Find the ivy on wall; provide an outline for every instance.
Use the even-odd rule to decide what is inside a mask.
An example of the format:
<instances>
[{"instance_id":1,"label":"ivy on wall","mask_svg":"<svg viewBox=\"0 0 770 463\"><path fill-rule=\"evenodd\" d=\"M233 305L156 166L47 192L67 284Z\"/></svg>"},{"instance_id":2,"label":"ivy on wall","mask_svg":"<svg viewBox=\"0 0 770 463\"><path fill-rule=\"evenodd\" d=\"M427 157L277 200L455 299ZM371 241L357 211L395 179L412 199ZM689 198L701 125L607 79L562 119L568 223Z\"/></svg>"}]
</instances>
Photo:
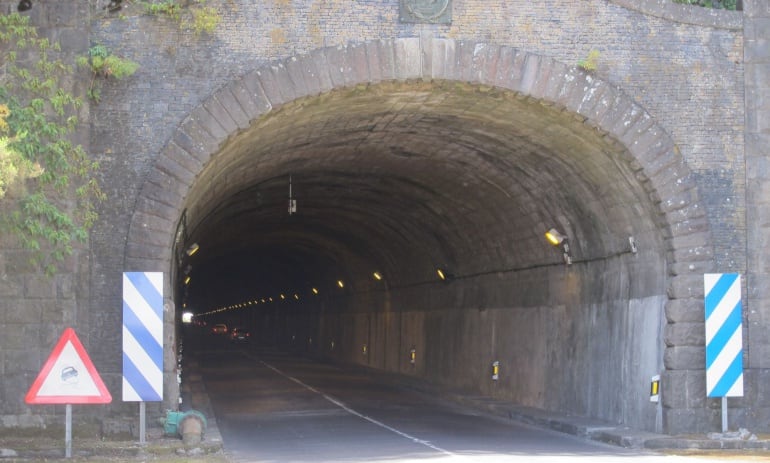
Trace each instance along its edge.
<instances>
[{"instance_id":1,"label":"ivy on wall","mask_svg":"<svg viewBox=\"0 0 770 463\"><path fill-rule=\"evenodd\" d=\"M732 10L737 10L737 0L673 0L674 3L696 5L709 8Z\"/></svg>"},{"instance_id":2,"label":"ivy on wall","mask_svg":"<svg viewBox=\"0 0 770 463\"><path fill-rule=\"evenodd\" d=\"M186 8L187 15L183 15L184 11L181 4L176 0L162 0L154 2L144 2L145 10L148 14L160 16L166 16L178 22L181 28L191 30L197 35L204 33L210 34L215 31L222 19L220 14L215 8L205 6L205 0L195 0L193 4Z\"/></svg>"},{"instance_id":3,"label":"ivy on wall","mask_svg":"<svg viewBox=\"0 0 770 463\"><path fill-rule=\"evenodd\" d=\"M97 218L96 204L105 197L94 177L99 164L90 159L82 147L71 141L78 122L77 113L83 102L68 90L64 83L76 78L73 68L58 57L59 45L37 35L37 31L29 22L29 17L14 13L0 16L0 122L0 197L3 203L0 209L0 225L3 233L14 234L30 253L32 264L51 274L56 271L58 263L73 252L73 246L87 239L88 231Z\"/></svg>"}]
</instances>

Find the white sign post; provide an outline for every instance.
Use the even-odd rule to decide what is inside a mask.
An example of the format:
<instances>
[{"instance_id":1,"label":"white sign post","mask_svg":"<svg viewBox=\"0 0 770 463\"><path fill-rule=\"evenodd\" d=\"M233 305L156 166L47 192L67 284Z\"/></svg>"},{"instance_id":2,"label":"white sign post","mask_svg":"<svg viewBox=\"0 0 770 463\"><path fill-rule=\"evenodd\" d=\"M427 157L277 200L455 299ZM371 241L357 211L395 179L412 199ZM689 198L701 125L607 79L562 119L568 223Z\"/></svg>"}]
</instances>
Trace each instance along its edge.
<instances>
[{"instance_id":1,"label":"white sign post","mask_svg":"<svg viewBox=\"0 0 770 463\"><path fill-rule=\"evenodd\" d=\"M123 272L123 392L122 397L124 402L133 401L140 401L140 444L146 443L145 414L147 401L161 401L163 397L163 272Z\"/></svg>"},{"instance_id":2,"label":"white sign post","mask_svg":"<svg viewBox=\"0 0 770 463\"><path fill-rule=\"evenodd\" d=\"M708 397L722 397L722 432L726 432L728 428L727 397L743 397L742 309L741 298L741 282L740 275L735 273L726 273L722 274L704 274L706 350L706 380Z\"/></svg>"},{"instance_id":3,"label":"white sign post","mask_svg":"<svg viewBox=\"0 0 770 463\"><path fill-rule=\"evenodd\" d=\"M110 403L112 398L77 336L72 328L66 328L25 397L25 402L29 404L65 404L65 458L71 458L72 452L72 404L101 404Z\"/></svg>"}]
</instances>

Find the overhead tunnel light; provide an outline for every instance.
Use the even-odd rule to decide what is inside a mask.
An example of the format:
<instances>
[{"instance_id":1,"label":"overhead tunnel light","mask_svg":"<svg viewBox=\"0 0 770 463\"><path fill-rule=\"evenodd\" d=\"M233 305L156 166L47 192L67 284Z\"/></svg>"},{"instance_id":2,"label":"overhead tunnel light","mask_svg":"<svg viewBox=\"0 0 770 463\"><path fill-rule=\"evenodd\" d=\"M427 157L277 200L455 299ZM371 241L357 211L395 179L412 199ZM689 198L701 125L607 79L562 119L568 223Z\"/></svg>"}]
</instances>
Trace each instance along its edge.
<instances>
[{"instance_id":1,"label":"overhead tunnel light","mask_svg":"<svg viewBox=\"0 0 770 463\"><path fill-rule=\"evenodd\" d=\"M572 264L572 258L570 254L570 250L567 237L554 228L550 228L545 234L545 236L549 243L555 246L562 245L563 257L565 264L570 265Z\"/></svg>"},{"instance_id":2,"label":"overhead tunnel light","mask_svg":"<svg viewBox=\"0 0 770 463\"><path fill-rule=\"evenodd\" d=\"M344 288L344 282L341 280L337 280L337 284L339 288Z\"/></svg>"},{"instance_id":3,"label":"overhead tunnel light","mask_svg":"<svg viewBox=\"0 0 770 463\"><path fill-rule=\"evenodd\" d=\"M441 281L450 282L455 278L455 274L451 272L444 268L437 267L436 269L436 273L438 277Z\"/></svg>"},{"instance_id":4,"label":"overhead tunnel light","mask_svg":"<svg viewBox=\"0 0 770 463\"><path fill-rule=\"evenodd\" d=\"M372 273L374 279L379 281L382 280L383 277L382 276L379 272L376 271Z\"/></svg>"},{"instance_id":5,"label":"overhead tunnel light","mask_svg":"<svg viewBox=\"0 0 770 463\"><path fill-rule=\"evenodd\" d=\"M563 242L567 238L559 232L554 228L552 228L546 232L545 235L546 238L552 245L557 246Z\"/></svg>"},{"instance_id":6,"label":"overhead tunnel light","mask_svg":"<svg viewBox=\"0 0 770 463\"><path fill-rule=\"evenodd\" d=\"M313 294L318 295L319 293L318 289L314 287L312 289Z\"/></svg>"},{"instance_id":7,"label":"overhead tunnel light","mask_svg":"<svg viewBox=\"0 0 770 463\"><path fill-rule=\"evenodd\" d=\"M187 248L186 253L189 256L191 256L198 252L199 248L199 247L198 243L193 243Z\"/></svg>"}]
</instances>

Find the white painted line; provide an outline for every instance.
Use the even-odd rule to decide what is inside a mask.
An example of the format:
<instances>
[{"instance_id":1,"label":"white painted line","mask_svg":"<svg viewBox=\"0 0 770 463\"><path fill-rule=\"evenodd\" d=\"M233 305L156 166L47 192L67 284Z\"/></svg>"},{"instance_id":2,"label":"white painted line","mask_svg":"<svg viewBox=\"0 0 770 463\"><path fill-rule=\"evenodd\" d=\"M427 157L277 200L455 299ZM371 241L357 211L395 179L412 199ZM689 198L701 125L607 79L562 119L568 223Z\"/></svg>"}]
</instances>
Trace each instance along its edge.
<instances>
[{"instance_id":1,"label":"white painted line","mask_svg":"<svg viewBox=\"0 0 770 463\"><path fill-rule=\"evenodd\" d=\"M280 375L290 380L312 392L320 395L328 401L352 415L356 416L373 424L396 434L415 443L422 445L451 457L461 457L459 455L437 446L427 441L417 438L383 423L375 419L358 412L344 404L344 403L304 383L298 379L291 376L264 361L260 360L263 365Z\"/></svg>"}]
</instances>

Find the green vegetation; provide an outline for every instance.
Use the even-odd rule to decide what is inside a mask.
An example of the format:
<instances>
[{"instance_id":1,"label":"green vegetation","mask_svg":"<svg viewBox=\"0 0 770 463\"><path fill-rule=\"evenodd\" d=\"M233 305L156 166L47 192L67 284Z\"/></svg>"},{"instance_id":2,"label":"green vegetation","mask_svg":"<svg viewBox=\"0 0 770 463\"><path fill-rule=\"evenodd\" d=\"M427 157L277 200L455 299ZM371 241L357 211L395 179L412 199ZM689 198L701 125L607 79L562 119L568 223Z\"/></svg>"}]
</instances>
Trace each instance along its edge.
<instances>
[{"instance_id":1,"label":"green vegetation","mask_svg":"<svg viewBox=\"0 0 770 463\"><path fill-rule=\"evenodd\" d=\"M77 59L78 66L85 67L91 70L92 77L88 92L88 96L98 102L100 99L100 88L97 84L97 77L112 78L119 79L130 76L138 69L139 65L131 60L119 57L111 53L107 48L102 45L96 45L90 48L87 56L82 56Z\"/></svg>"},{"instance_id":2,"label":"green vegetation","mask_svg":"<svg viewBox=\"0 0 770 463\"><path fill-rule=\"evenodd\" d=\"M179 21L181 18L181 6L173 0L166 0L156 3L145 3L146 12L152 15L166 15L175 20Z\"/></svg>"},{"instance_id":3,"label":"green vegetation","mask_svg":"<svg viewBox=\"0 0 770 463\"><path fill-rule=\"evenodd\" d=\"M592 72L596 70L598 66L598 60L600 56L600 51L593 49L589 51L589 52L586 58L582 59L578 62L578 66L585 70L585 71Z\"/></svg>"},{"instance_id":4,"label":"green vegetation","mask_svg":"<svg viewBox=\"0 0 770 463\"><path fill-rule=\"evenodd\" d=\"M674 3L696 5L704 7L717 9L736 10L737 4L737 0L673 0Z\"/></svg>"},{"instance_id":5,"label":"green vegetation","mask_svg":"<svg viewBox=\"0 0 770 463\"><path fill-rule=\"evenodd\" d=\"M173 0L163 0L155 3L145 2L145 10L148 14L161 16L164 15L178 22L181 28L192 30L197 35L204 33L210 34L216 30L222 19L218 11L214 7L205 7L205 0L198 0L194 2L196 4L188 9L188 14L183 17L183 10L180 4Z\"/></svg>"},{"instance_id":6,"label":"green vegetation","mask_svg":"<svg viewBox=\"0 0 770 463\"><path fill-rule=\"evenodd\" d=\"M70 142L78 122L76 114L83 102L65 88L64 84L75 79L74 69L58 58L59 45L37 37L37 30L29 24L29 17L14 13L0 16L0 109L0 220L3 233L13 234L30 253L32 263L50 274L56 270L56 264L72 253L74 244L86 241L89 229L96 219L95 205L104 196L94 176L99 165L89 158L82 147Z\"/></svg>"}]
</instances>

